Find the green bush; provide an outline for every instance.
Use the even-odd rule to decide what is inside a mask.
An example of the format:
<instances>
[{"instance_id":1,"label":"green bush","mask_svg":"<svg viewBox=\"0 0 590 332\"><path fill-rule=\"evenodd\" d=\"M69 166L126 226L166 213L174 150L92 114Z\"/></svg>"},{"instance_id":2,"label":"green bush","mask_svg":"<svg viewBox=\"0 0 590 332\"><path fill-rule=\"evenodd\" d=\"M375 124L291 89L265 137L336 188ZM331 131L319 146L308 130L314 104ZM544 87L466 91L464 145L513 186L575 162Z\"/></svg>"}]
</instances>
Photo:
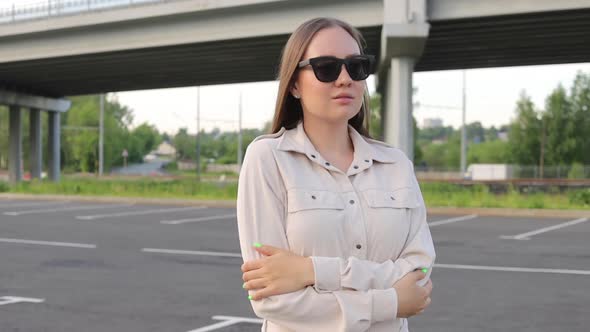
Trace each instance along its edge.
<instances>
[{"instance_id":1,"label":"green bush","mask_svg":"<svg viewBox=\"0 0 590 332\"><path fill-rule=\"evenodd\" d=\"M569 192L569 199L572 204L589 205L590 205L590 189L584 189L586 190L581 190L573 191Z\"/></svg>"},{"instance_id":2,"label":"green bush","mask_svg":"<svg viewBox=\"0 0 590 332\"><path fill-rule=\"evenodd\" d=\"M585 178L584 170L584 166L580 163L574 162L576 163L573 163L571 168L569 172L568 173L568 178L571 179L581 179Z\"/></svg>"},{"instance_id":3,"label":"green bush","mask_svg":"<svg viewBox=\"0 0 590 332\"><path fill-rule=\"evenodd\" d=\"M0 192L8 192L10 188L9 189L9 185L6 182L2 181L0 181Z\"/></svg>"}]
</instances>

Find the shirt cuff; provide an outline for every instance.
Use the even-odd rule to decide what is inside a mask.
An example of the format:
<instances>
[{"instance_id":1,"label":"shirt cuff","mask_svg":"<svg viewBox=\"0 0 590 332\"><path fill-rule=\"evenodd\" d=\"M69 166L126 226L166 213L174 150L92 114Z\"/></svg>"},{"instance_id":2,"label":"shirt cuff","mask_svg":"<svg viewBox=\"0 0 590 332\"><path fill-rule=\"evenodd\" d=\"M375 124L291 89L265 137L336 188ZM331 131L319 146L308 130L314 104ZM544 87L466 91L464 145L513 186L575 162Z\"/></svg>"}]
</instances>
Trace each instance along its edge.
<instances>
[{"instance_id":1,"label":"shirt cuff","mask_svg":"<svg viewBox=\"0 0 590 332\"><path fill-rule=\"evenodd\" d=\"M387 320L391 320L397 318L398 303L397 294L395 288L389 288L384 290L377 290L375 289L371 290L373 302L372 303L372 322L379 322Z\"/></svg>"},{"instance_id":2,"label":"shirt cuff","mask_svg":"<svg viewBox=\"0 0 590 332\"><path fill-rule=\"evenodd\" d=\"M310 256L312 260L314 271L315 282L313 286L318 292L329 292L336 291L341 289L340 266L340 259L337 257L326 257Z\"/></svg>"}]
</instances>

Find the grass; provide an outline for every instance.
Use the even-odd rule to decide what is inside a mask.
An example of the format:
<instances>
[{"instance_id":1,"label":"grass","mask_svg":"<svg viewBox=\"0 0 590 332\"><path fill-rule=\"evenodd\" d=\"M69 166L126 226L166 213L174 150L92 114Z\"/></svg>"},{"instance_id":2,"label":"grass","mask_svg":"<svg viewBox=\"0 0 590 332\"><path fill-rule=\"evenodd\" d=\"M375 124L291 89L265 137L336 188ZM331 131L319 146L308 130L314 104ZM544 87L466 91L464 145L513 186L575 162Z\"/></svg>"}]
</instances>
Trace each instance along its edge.
<instances>
[{"instance_id":1,"label":"grass","mask_svg":"<svg viewBox=\"0 0 590 332\"><path fill-rule=\"evenodd\" d=\"M237 193L237 187L235 183L228 183L222 184L203 181L199 183L193 179L183 179L161 180L149 178L129 179L125 180L117 179L110 179L106 180L89 178L81 179L64 177L60 182L40 181L36 180L27 182L22 182L15 186L10 186L7 192L35 194L46 194L100 196L133 197L156 198L182 198L212 200L234 200Z\"/></svg>"},{"instance_id":2,"label":"grass","mask_svg":"<svg viewBox=\"0 0 590 332\"><path fill-rule=\"evenodd\" d=\"M15 186L10 186L0 180L0 192L39 194L133 197L158 198L176 198L214 200L235 200L237 192L237 184L234 180L223 183L202 181L198 183L193 176L169 179L147 178L113 179L82 178L69 176L64 176L60 182L38 181L22 182ZM502 208L567 209L590 209L590 189L580 190L574 190L564 193L538 193L524 194L512 189L504 194L495 194L489 191L487 186L479 185L468 187L444 183L421 183L421 190L428 207L469 207Z\"/></svg>"}]
</instances>

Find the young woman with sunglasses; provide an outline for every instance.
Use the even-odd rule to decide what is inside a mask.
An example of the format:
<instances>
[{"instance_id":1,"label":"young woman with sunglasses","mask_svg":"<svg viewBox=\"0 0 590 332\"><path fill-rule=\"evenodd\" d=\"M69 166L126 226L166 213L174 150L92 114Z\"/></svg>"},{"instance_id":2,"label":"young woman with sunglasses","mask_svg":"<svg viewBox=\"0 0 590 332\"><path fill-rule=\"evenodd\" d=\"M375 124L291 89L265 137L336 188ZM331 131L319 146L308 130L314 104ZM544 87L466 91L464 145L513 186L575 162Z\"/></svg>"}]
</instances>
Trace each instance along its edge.
<instances>
[{"instance_id":1,"label":"young woman with sunglasses","mask_svg":"<svg viewBox=\"0 0 590 332\"><path fill-rule=\"evenodd\" d=\"M426 220L426 208L409 159L398 149L368 137L369 106L366 82L375 65L373 56L363 54L363 40L358 30L337 19L319 18L304 22L290 37L283 51L279 75L279 89L271 134L259 136L247 148L238 183L237 214L240 245L244 263L242 267L244 287L256 315L264 319L261 331L408 331L407 318L419 314L429 305L432 286L430 275L435 258L434 246Z\"/></svg>"}]
</instances>

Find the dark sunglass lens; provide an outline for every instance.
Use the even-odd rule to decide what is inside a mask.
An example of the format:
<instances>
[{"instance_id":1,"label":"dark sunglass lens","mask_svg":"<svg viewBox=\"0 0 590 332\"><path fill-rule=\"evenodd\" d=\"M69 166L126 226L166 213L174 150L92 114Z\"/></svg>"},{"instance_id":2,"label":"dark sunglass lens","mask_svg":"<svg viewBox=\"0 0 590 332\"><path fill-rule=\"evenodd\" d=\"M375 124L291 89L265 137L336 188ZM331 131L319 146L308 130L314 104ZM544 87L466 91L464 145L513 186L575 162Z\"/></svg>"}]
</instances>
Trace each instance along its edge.
<instances>
[{"instance_id":1,"label":"dark sunglass lens","mask_svg":"<svg viewBox=\"0 0 590 332\"><path fill-rule=\"evenodd\" d=\"M341 68L341 64L337 60L333 59L318 59L318 61L315 61L312 65L315 74L318 79L323 82L329 82L333 81L337 79L340 73Z\"/></svg>"},{"instance_id":2,"label":"dark sunglass lens","mask_svg":"<svg viewBox=\"0 0 590 332\"><path fill-rule=\"evenodd\" d=\"M351 78L354 80L364 80L369 76L370 72L370 62L368 58L351 58L348 64L347 69Z\"/></svg>"}]
</instances>

